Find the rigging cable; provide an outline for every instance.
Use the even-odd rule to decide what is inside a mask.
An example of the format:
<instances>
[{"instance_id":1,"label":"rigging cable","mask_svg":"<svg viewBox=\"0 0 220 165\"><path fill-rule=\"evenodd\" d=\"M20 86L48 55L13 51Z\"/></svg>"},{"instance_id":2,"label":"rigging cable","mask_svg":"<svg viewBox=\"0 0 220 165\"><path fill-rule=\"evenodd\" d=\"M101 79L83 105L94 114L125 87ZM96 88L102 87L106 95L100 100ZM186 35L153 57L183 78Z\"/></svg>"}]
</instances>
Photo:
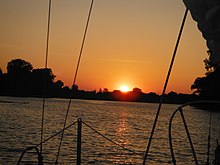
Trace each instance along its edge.
<instances>
[{"instance_id":1,"label":"rigging cable","mask_svg":"<svg viewBox=\"0 0 220 165\"><path fill-rule=\"evenodd\" d=\"M42 144L41 143L43 143L44 143L55 137L61 133L65 130L69 128L77 123L77 121L69 125L63 129L57 132L49 137L45 139L40 143L38 144L35 145L36 147Z\"/></svg>"},{"instance_id":2,"label":"rigging cable","mask_svg":"<svg viewBox=\"0 0 220 165\"><path fill-rule=\"evenodd\" d=\"M188 12L188 9L186 8L182 22L178 36L174 50L171 61L167 75L165 83L163 89L162 94L160 98L160 103L159 103L157 111L154 122L151 133L148 144L144 158L143 163L143 165L145 165L149 151L151 143L151 141L152 141L156 126L160 112L162 104L164 100L164 94L165 94L168 83L171 73L172 69L175 59L177 51L182 34L183 30L186 20Z\"/></svg>"},{"instance_id":3,"label":"rigging cable","mask_svg":"<svg viewBox=\"0 0 220 165\"><path fill-rule=\"evenodd\" d=\"M77 64L74 77L73 82L73 87L76 83L76 81L79 68L82 55L84 47L85 42L88 29L90 19L93 7L94 1L95 0L91 0L90 8L89 11L88 15L85 29L82 42L80 50ZM71 103L72 99L71 100L71 95L69 100L67 109L64 121L63 128L63 130L66 126L68 116ZM61 135L60 141L57 153L55 164L58 164L59 155L61 147L64 134L64 130Z\"/></svg>"},{"instance_id":4,"label":"rigging cable","mask_svg":"<svg viewBox=\"0 0 220 165\"><path fill-rule=\"evenodd\" d=\"M43 72L44 74L43 90L43 98L42 113L41 129L41 139L40 152L42 155L43 146L43 142L42 144L43 139L44 129L44 120L45 106L46 84L46 76L48 63L49 45L50 30L50 26L51 12L51 0L49 0L48 14L47 29L46 47L45 58L45 71Z\"/></svg>"},{"instance_id":5,"label":"rigging cable","mask_svg":"<svg viewBox=\"0 0 220 165\"><path fill-rule=\"evenodd\" d=\"M210 149L211 145L210 146L211 135L210 137L212 124L211 122L212 120L212 112L210 112L209 119L209 129L208 140L208 144L207 148L208 146L207 151L207 160L206 165L207 165L211 164L209 162L210 158L209 157L210 153Z\"/></svg>"}]
</instances>

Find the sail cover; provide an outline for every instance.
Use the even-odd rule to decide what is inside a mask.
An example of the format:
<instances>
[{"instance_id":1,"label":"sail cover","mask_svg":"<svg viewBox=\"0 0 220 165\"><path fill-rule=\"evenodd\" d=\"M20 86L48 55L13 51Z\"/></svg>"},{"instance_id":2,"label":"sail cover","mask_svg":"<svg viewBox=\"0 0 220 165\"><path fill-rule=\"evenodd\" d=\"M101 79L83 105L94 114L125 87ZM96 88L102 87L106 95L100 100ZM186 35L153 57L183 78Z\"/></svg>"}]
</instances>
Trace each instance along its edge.
<instances>
[{"instance_id":1,"label":"sail cover","mask_svg":"<svg viewBox=\"0 0 220 165\"><path fill-rule=\"evenodd\" d=\"M202 33L207 42L207 45L211 53L210 60L212 65L216 66L220 66L220 0L183 0L185 5L189 9L194 20L198 23L198 27L199 29Z\"/></svg>"}]
</instances>

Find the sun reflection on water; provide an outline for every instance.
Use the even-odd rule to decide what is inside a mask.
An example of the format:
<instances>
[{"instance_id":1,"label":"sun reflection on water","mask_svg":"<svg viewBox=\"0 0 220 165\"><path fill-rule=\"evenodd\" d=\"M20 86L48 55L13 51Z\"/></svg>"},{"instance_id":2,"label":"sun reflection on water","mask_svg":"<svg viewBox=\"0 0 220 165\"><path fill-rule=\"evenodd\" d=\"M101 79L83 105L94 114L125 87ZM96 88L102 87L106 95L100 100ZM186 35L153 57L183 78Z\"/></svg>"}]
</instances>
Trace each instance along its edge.
<instances>
[{"instance_id":1,"label":"sun reflection on water","mask_svg":"<svg viewBox=\"0 0 220 165\"><path fill-rule=\"evenodd\" d=\"M123 111L123 112L120 113L120 117L118 123L119 121L117 128L116 133L117 131L116 136L118 137L118 141L124 146L125 146L129 143L128 142L125 137L126 136L126 132L128 128L127 117L127 113Z\"/></svg>"}]
</instances>

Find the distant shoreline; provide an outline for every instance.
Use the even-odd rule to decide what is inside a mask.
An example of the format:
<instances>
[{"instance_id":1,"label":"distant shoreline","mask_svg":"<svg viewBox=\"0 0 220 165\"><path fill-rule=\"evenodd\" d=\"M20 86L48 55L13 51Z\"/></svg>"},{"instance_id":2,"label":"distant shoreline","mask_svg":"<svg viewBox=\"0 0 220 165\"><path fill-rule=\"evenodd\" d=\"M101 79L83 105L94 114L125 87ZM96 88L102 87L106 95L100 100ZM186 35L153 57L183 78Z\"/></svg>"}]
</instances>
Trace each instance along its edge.
<instances>
[{"instance_id":1,"label":"distant shoreline","mask_svg":"<svg viewBox=\"0 0 220 165\"><path fill-rule=\"evenodd\" d=\"M52 97L48 96L44 98L52 98L69 99L89 100L109 101L129 102L157 103L160 103L160 99L161 95L153 95L153 96L150 94L140 93L137 98L133 99L130 99L129 94L129 93L126 94L122 93L117 97L114 96L112 92L109 92L108 95L102 96L97 94L89 95L92 93L88 92L85 92L84 95L75 95L71 97ZM195 95L183 94L177 94L173 96L172 96L169 94L165 94L164 97L163 103L170 104L182 104L188 102L199 100L199 97ZM22 97L26 98L30 97L37 98L43 98L42 96L29 96L9 95L0 95L3 97L13 97L22 98ZM11 103L28 104L28 102L16 101L12 101L0 100L0 103L13 104Z\"/></svg>"},{"instance_id":2,"label":"distant shoreline","mask_svg":"<svg viewBox=\"0 0 220 165\"><path fill-rule=\"evenodd\" d=\"M0 103L13 104L13 103L26 104L30 104L28 102L24 102L14 101L10 101L0 100Z\"/></svg>"}]
</instances>

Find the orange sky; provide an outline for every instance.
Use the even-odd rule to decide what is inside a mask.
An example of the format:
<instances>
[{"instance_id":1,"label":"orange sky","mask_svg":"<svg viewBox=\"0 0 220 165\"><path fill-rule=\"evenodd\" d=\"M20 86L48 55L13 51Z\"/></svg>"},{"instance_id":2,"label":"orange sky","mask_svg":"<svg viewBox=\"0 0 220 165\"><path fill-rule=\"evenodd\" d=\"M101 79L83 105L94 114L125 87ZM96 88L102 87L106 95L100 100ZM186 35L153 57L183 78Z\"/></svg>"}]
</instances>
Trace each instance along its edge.
<instances>
[{"instance_id":1,"label":"orange sky","mask_svg":"<svg viewBox=\"0 0 220 165\"><path fill-rule=\"evenodd\" d=\"M155 92L160 94L162 89L167 72L179 29L180 24L185 10L183 2L179 0L166 1L162 0L151 1L141 0L95 0L93 11L78 76L77 83L80 89L91 90L102 88L107 88L111 91L115 89L119 89L121 85L128 85L131 89L135 87L141 88L143 92ZM48 0L0 0L0 18L1 22L0 31L0 66L4 72L7 64L11 59L20 58L31 62L34 68L44 68L46 37ZM48 67L51 67L55 75L67 85L71 85L73 80L73 76L75 69L86 21L90 0L52 0L52 10L49 55ZM207 48L205 42L197 28L196 24L189 14L186 24L168 87L167 91L173 91L185 93L191 93L190 87L196 77L204 75L205 71L203 61L207 56Z\"/></svg>"}]
</instances>

